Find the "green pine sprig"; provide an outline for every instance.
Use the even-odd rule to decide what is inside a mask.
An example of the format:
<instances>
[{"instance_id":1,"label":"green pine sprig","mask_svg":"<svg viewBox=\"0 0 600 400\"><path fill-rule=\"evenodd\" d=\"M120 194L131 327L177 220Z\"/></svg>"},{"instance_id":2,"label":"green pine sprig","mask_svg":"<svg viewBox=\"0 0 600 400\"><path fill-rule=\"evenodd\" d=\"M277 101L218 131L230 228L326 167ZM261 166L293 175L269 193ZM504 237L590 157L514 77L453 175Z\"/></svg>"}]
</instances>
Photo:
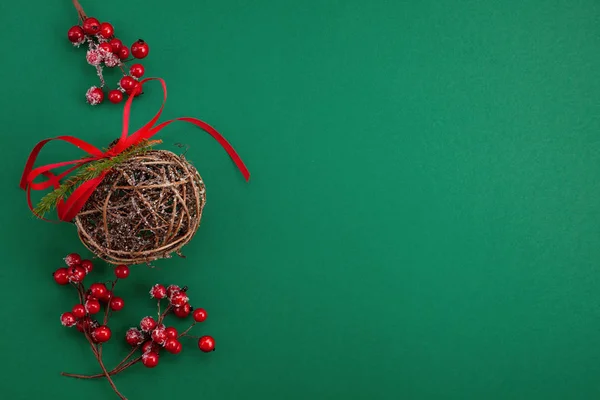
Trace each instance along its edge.
<instances>
[{"instance_id":1,"label":"green pine sprig","mask_svg":"<svg viewBox=\"0 0 600 400\"><path fill-rule=\"evenodd\" d=\"M59 200L67 198L81 183L99 176L104 172L110 169L134 156L144 154L152 149L154 145L161 143L163 141L157 140L151 141L145 140L131 147L116 156L92 162L78 170L75 174L62 183L58 188L44 196L36 206L34 212L37 216L42 217L55 208Z\"/></svg>"}]
</instances>

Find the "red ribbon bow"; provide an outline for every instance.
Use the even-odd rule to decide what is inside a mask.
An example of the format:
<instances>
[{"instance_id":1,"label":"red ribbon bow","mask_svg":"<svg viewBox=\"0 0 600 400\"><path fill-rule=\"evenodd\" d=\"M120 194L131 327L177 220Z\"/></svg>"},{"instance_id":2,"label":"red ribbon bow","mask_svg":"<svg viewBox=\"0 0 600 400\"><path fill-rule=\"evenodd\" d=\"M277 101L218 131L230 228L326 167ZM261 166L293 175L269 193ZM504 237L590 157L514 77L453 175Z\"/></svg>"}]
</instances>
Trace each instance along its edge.
<instances>
[{"instance_id":1,"label":"red ribbon bow","mask_svg":"<svg viewBox=\"0 0 600 400\"><path fill-rule=\"evenodd\" d=\"M164 93L163 102L157 114L139 130L128 136L130 109L134 96L130 95L124 107L122 135L115 145L105 152L82 140L72 136L61 136L43 140L36 145L29 156L22 176L20 187L27 192L27 200L30 210L34 210L31 199L31 190L41 191L51 187L58 188L62 179L74 171L91 162L116 156L128 148L152 137L165 127L176 121L184 121L194 124L208 133L225 149L244 177L248 182L250 175L248 169L234 149L221 134L208 124L198 119L186 117L165 121L155 126L163 110L167 97L166 85L163 79L157 78L146 78L139 82L143 85L147 81L156 80L160 82ZM57 211L60 221L72 221L109 171L105 171L100 176L83 182L68 198L59 200L57 204ZM75 160L60 162L33 168L38 155L47 142L58 140L66 142L78 147L90 155L88 157ZM71 165L66 171L56 174L52 171L58 168ZM41 175L45 176L47 180L40 182L33 182Z\"/></svg>"}]
</instances>

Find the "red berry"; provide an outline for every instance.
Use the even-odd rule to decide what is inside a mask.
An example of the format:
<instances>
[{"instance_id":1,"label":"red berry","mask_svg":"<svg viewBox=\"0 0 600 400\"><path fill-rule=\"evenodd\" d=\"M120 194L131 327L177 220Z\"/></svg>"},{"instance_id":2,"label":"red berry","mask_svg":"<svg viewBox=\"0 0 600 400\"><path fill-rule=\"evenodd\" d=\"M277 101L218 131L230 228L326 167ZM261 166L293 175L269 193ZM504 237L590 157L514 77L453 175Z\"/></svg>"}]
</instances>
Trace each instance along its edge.
<instances>
[{"instance_id":1,"label":"red berry","mask_svg":"<svg viewBox=\"0 0 600 400\"><path fill-rule=\"evenodd\" d=\"M167 338L171 338L174 339L178 338L178 332L176 328L172 327L167 327L165 330L165 331Z\"/></svg>"},{"instance_id":2,"label":"red berry","mask_svg":"<svg viewBox=\"0 0 600 400\"><path fill-rule=\"evenodd\" d=\"M78 320L76 324L76 327L79 332L84 332L84 330L88 330L93 324L93 323L90 317L85 317L83 318Z\"/></svg>"},{"instance_id":3,"label":"red berry","mask_svg":"<svg viewBox=\"0 0 600 400\"><path fill-rule=\"evenodd\" d=\"M120 49L119 49L117 53L118 57L122 60L127 59L129 56L129 50L126 45L122 45Z\"/></svg>"},{"instance_id":4,"label":"red berry","mask_svg":"<svg viewBox=\"0 0 600 400\"><path fill-rule=\"evenodd\" d=\"M203 322L205 321L207 317L207 311L201 308L198 308L193 311L193 317L194 321L199 322Z\"/></svg>"},{"instance_id":5,"label":"red berry","mask_svg":"<svg viewBox=\"0 0 600 400\"><path fill-rule=\"evenodd\" d=\"M177 285L169 285L166 290L166 294L169 298L175 293L181 291L181 288Z\"/></svg>"},{"instance_id":6,"label":"red berry","mask_svg":"<svg viewBox=\"0 0 600 400\"><path fill-rule=\"evenodd\" d=\"M130 328L126 333L125 338L127 343L132 346L136 346L142 343L144 339L144 337L141 331L136 328Z\"/></svg>"},{"instance_id":7,"label":"red berry","mask_svg":"<svg viewBox=\"0 0 600 400\"><path fill-rule=\"evenodd\" d=\"M215 350L215 339L210 336L204 336L199 339L198 344L198 346L202 352L210 352Z\"/></svg>"},{"instance_id":8,"label":"red berry","mask_svg":"<svg viewBox=\"0 0 600 400\"><path fill-rule=\"evenodd\" d=\"M130 75L137 78L141 78L144 74L145 73L145 69L142 64L136 63L137 64L133 64L130 68Z\"/></svg>"},{"instance_id":9,"label":"red berry","mask_svg":"<svg viewBox=\"0 0 600 400\"><path fill-rule=\"evenodd\" d=\"M60 320L62 325L66 327L71 327L75 325L77 321L74 315L70 312L66 312L61 315Z\"/></svg>"},{"instance_id":10,"label":"red berry","mask_svg":"<svg viewBox=\"0 0 600 400\"><path fill-rule=\"evenodd\" d=\"M107 54L112 54L112 47L108 42L104 42L99 45L98 48L102 53Z\"/></svg>"},{"instance_id":11,"label":"red berry","mask_svg":"<svg viewBox=\"0 0 600 400\"><path fill-rule=\"evenodd\" d=\"M69 283L69 273L67 268L59 268L53 273L53 277L56 283L60 285L65 285Z\"/></svg>"},{"instance_id":12,"label":"red berry","mask_svg":"<svg viewBox=\"0 0 600 400\"><path fill-rule=\"evenodd\" d=\"M151 298L162 299L166 297L167 295L167 290L164 286L160 284L156 284L151 288L150 292Z\"/></svg>"},{"instance_id":13,"label":"red berry","mask_svg":"<svg viewBox=\"0 0 600 400\"><path fill-rule=\"evenodd\" d=\"M93 86L86 92L86 101L91 105L97 105L101 103L104 99L104 93L101 88Z\"/></svg>"},{"instance_id":14,"label":"red berry","mask_svg":"<svg viewBox=\"0 0 600 400\"><path fill-rule=\"evenodd\" d=\"M81 262L80 266L85 269L87 275L88 274L93 270L93 265L92 261L86 259Z\"/></svg>"},{"instance_id":15,"label":"red berry","mask_svg":"<svg viewBox=\"0 0 600 400\"><path fill-rule=\"evenodd\" d=\"M121 40L116 38L114 38L110 40L109 43L111 45L113 53L118 53L123 45Z\"/></svg>"},{"instance_id":16,"label":"red berry","mask_svg":"<svg viewBox=\"0 0 600 400\"><path fill-rule=\"evenodd\" d=\"M128 90L126 90L126 94L130 95L134 95L134 97L137 97L142 94L142 87L141 83L136 81L136 82L133 88Z\"/></svg>"},{"instance_id":17,"label":"red berry","mask_svg":"<svg viewBox=\"0 0 600 400\"><path fill-rule=\"evenodd\" d=\"M68 31L68 40L73 43L76 44L83 42L85 34L83 28L79 26L72 26Z\"/></svg>"},{"instance_id":18,"label":"red berry","mask_svg":"<svg viewBox=\"0 0 600 400\"><path fill-rule=\"evenodd\" d=\"M120 90L114 89L109 92L108 98L111 103L116 104L120 103L123 99L123 94Z\"/></svg>"},{"instance_id":19,"label":"red berry","mask_svg":"<svg viewBox=\"0 0 600 400\"><path fill-rule=\"evenodd\" d=\"M85 306L86 311L90 314L95 314L99 312L100 312L101 308L100 302L97 300L95 300L90 299L86 301Z\"/></svg>"},{"instance_id":20,"label":"red berry","mask_svg":"<svg viewBox=\"0 0 600 400\"><path fill-rule=\"evenodd\" d=\"M140 322L140 327L142 331L149 332L156 328L157 324L153 317L148 316L143 318Z\"/></svg>"},{"instance_id":21,"label":"red berry","mask_svg":"<svg viewBox=\"0 0 600 400\"><path fill-rule=\"evenodd\" d=\"M101 22L99 29L99 33L103 38L107 39L111 38L114 34L114 30L113 26L109 23L107 22L103 22L102 24Z\"/></svg>"},{"instance_id":22,"label":"red berry","mask_svg":"<svg viewBox=\"0 0 600 400\"><path fill-rule=\"evenodd\" d=\"M134 88L137 82L133 77L129 76L124 76L120 81L120 85L125 91L130 90Z\"/></svg>"},{"instance_id":23,"label":"red berry","mask_svg":"<svg viewBox=\"0 0 600 400\"><path fill-rule=\"evenodd\" d=\"M163 345L167 339L168 338L164 327L158 327L152 331L151 337L154 342L160 345Z\"/></svg>"},{"instance_id":24,"label":"red berry","mask_svg":"<svg viewBox=\"0 0 600 400\"><path fill-rule=\"evenodd\" d=\"M141 59L145 58L148 54L149 52L149 48L148 44L141 39L139 39L139 40L133 43L131 47L131 51L132 55L136 58Z\"/></svg>"},{"instance_id":25,"label":"red berry","mask_svg":"<svg viewBox=\"0 0 600 400\"><path fill-rule=\"evenodd\" d=\"M178 307L182 306L187 303L188 303L189 299L185 292L177 292L172 295L170 299L172 305L176 307Z\"/></svg>"},{"instance_id":26,"label":"red berry","mask_svg":"<svg viewBox=\"0 0 600 400\"><path fill-rule=\"evenodd\" d=\"M182 347L181 343L176 339L174 338L170 338L165 342L164 347L168 352L173 354L177 354L181 351Z\"/></svg>"},{"instance_id":27,"label":"red berry","mask_svg":"<svg viewBox=\"0 0 600 400\"><path fill-rule=\"evenodd\" d=\"M118 265L115 269L115 274L117 278L122 279L126 279L129 275L130 271L128 267L125 265Z\"/></svg>"},{"instance_id":28,"label":"red berry","mask_svg":"<svg viewBox=\"0 0 600 400\"><path fill-rule=\"evenodd\" d=\"M69 271L69 280L72 282L77 282L75 283L81 282L83 281L86 275L86 273L85 269L79 266L75 266L77 267L70 268Z\"/></svg>"},{"instance_id":29,"label":"red berry","mask_svg":"<svg viewBox=\"0 0 600 400\"><path fill-rule=\"evenodd\" d=\"M110 328L107 326L103 325L98 327L93 330L91 335L94 340L99 343L103 343L108 341L111 337L112 334Z\"/></svg>"},{"instance_id":30,"label":"red berry","mask_svg":"<svg viewBox=\"0 0 600 400\"><path fill-rule=\"evenodd\" d=\"M109 291L104 283L92 283L94 284L90 285L89 290L90 294L97 299L102 299L106 297Z\"/></svg>"},{"instance_id":31,"label":"red berry","mask_svg":"<svg viewBox=\"0 0 600 400\"><path fill-rule=\"evenodd\" d=\"M95 18L87 18L83 23L83 29L85 33L89 35L93 35L99 32L100 28L100 22Z\"/></svg>"},{"instance_id":32,"label":"red berry","mask_svg":"<svg viewBox=\"0 0 600 400\"><path fill-rule=\"evenodd\" d=\"M159 354L155 352L151 351L151 352L144 353L142 357L142 361L143 365L149 368L153 368L157 366L159 361Z\"/></svg>"},{"instance_id":33,"label":"red berry","mask_svg":"<svg viewBox=\"0 0 600 400\"><path fill-rule=\"evenodd\" d=\"M72 314L78 319L83 318L86 314L86 309L84 305L82 304L76 304L72 309Z\"/></svg>"},{"instance_id":34,"label":"red berry","mask_svg":"<svg viewBox=\"0 0 600 400\"><path fill-rule=\"evenodd\" d=\"M124 300L120 297L113 297L110 301L110 306L112 310L116 311L120 311L124 306Z\"/></svg>"},{"instance_id":35,"label":"red berry","mask_svg":"<svg viewBox=\"0 0 600 400\"><path fill-rule=\"evenodd\" d=\"M174 308L173 312L177 317L184 318L188 316L190 314L191 310L189 303L187 303L179 307Z\"/></svg>"},{"instance_id":36,"label":"red berry","mask_svg":"<svg viewBox=\"0 0 600 400\"><path fill-rule=\"evenodd\" d=\"M152 351L158 353L160 348L157 344L154 343L150 340L147 341L143 343L141 350L142 350L142 353L147 353Z\"/></svg>"},{"instance_id":37,"label":"red berry","mask_svg":"<svg viewBox=\"0 0 600 400\"><path fill-rule=\"evenodd\" d=\"M78 266L81 262L82 260L80 255L76 253L72 253L72 254L67 255L64 260L67 266L69 267L73 267Z\"/></svg>"},{"instance_id":38,"label":"red berry","mask_svg":"<svg viewBox=\"0 0 600 400\"><path fill-rule=\"evenodd\" d=\"M113 292L109 290L108 290L106 294L106 295L101 298L99 298L99 300L106 303L110 301L113 296Z\"/></svg>"}]
</instances>

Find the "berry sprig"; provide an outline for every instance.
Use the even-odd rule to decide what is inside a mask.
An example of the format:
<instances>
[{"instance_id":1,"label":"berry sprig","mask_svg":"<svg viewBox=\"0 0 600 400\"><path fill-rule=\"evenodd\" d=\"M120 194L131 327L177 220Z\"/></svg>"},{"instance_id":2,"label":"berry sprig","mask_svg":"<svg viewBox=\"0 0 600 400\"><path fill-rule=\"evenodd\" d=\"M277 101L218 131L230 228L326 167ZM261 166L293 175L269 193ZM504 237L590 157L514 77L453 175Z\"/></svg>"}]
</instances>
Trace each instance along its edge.
<instances>
[{"instance_id":1,"label":"berry sprig","mask_svg":"<svg viewBox=\"0 0 600 400\"><path fill-rule=\"evenodd\" d=\"M79 16L80 24L71 27L67 34L68 40L76 47L86 44L88 49L86 55L86 61L95 68L100 81L100 86L91 86L86 93L86 101L91 105L98 105L104 101L105 91L108 91L108 100L115 105L123 100L124 94L136 97L143 93L138 79L144 75L145 70L142 64L137 63L130 66L127 72L125 64L131 61L130 55L137 59L144 59L149 53L149 46L144 40L138 39L129 48L118 38L114 36L114 27L108 22L101 22L96 18L87 16L83 10L78 0L72 0ZM118 67L123 75L115 89L108 89L103 73L103 67L113 68Z\"/></svg>"},{"instance_id":2,"label":"berry sprig","mask_svg":"<svg viewBox=\"0 0 600 400\"><path fill-rule=\"evenodd\" d=\"M66 327L74 327L85 336L90 345L92 351L100 366L102 373L89 375L62 373L63 376L85 379L106 378L119 398L126 399L117 389L112 377L139 363L149 368L158 366L161 350L174 354L179 354L183 347L181 340L186 337L197 339L198 348L204 352L215 351L215 340L210 336L195 337L188 334L196 324L206 321L207 311L201 308L192 309L186 286L168 285L156 284L149 290L150 297L157 300L157 317L146 316L141 319L138 326L129 328L124 335L124 339L132 348L125 358L115 367L109 371L105 366L102 358L103 344L111 340L113 333L109 325L112 313L124 309L125 299L114 295L115 286L119 280L126 279L131 272L127 265L119 265L114 268L115 280L108 282L95 282L85 288L84 281L93 270L93 263L89 260L84 260L77 254L73 253L65 257L66 267L59 268L52 275L58 285L70 285L76 288L79 300L70 311L61 314L60 319L61 324ZM183 319L188 318L191 313L193 322L180 334L174 326L166 326L165 320L170 314Z\"/></svg>"}]
</instances>

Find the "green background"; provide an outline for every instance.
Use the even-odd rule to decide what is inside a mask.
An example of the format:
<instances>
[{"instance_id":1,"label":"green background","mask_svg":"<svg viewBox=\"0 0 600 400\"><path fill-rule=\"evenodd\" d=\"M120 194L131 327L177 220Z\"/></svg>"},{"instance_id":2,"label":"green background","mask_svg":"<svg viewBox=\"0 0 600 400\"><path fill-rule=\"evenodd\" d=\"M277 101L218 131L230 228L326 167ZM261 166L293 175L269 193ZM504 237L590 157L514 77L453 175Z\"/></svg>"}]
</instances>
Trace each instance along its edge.
<instances>
[{"instance_id":1,"label":"green background","mask_svg":"<svg viewBox=\"0 0 600 400\"><path fill-rule=\"evenodd\" d=\"M215 336L218 350L208 355L199 352L192 339L178 357L165 355L154 371L138 366L115 378L118 386L129 398L272 399L591 399L600 397L600 228L600 118L600 4L597 0L495 1L222 0L218 1L82 0L88 14L111 22L127 44L142 36L151 46L145 63L147 75L164 77L171 93L163 117L194 116L212 123L232 142L254 174L247 185L219 145L206 134L184 123L167 128L160 136L169 150L178 142L190 145L188 155L206 180L208 201L201 230L185 251L188 258L158 262L155 269L138 266L119 290L128 305L112 322L116 338L107 349L107 364L112 365L126 353L122 332L153 309L146 290L155 282L188 284L193 305L206 307L210 317L196 332ZM85 63L84 50L71 48L65 33L77 18L69 1L0 2L2 94L0 98L2 147L2 268L0 398L113 399L106 381L77 381L58 376L61 371L91 373L99 370L84 341L75 331L61 328L57 317L75 303L75 293L52 283L51 274L66 253L84 250L72 226L49 224L33 219L17 186L25 158L37 140L68 133L103 147L119 134L122 107L107 104L94 108L83 103L85 90L97 81L93 69ZM133 106L133 126L141 126L160 105L160 87L153 83ZM39 162L55 162L82 156L67 145L51 144ZM111 271L98 263L98 280Z\"/></svg>"}]
</instances>

